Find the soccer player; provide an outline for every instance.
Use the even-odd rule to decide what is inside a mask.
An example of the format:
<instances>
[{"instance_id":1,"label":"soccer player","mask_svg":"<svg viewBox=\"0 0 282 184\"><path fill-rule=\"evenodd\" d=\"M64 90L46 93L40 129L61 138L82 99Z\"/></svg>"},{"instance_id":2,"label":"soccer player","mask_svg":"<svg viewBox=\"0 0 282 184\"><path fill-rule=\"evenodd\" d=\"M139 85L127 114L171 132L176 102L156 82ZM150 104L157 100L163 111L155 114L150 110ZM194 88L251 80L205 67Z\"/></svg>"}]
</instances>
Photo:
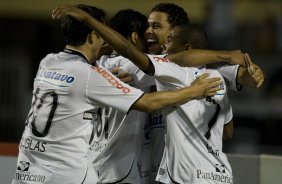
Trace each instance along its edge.
<instances>
[{"instance_id":1,"label":"soccer player","mask_svg":"<svg viewBox=\"0 0 282 184\"><path fill-rule=\"evenodd\" d=\"M102 36L113 48L123 55L127 57L131 60L143 70L149 74L154 75L158 80L167 79L162 82L166 83L170 83L173 89L178 88L183 85L186 86L193 77L190 78L188 75L186 70L170 62L166 59L158 57L150 56L149 55L150 59L136 48L130 44L127 40L117 33L106 26L100 23L96 20L90 17L86 13L68 5L62 5L55 9L53 13L53 18L60 18L69 15L81 21L83 21ZM162 69L168 69L168 67L161 66L167 64L171 65L172 71L168 71L168 73L164 72L162 74ZM174 71L179 71L180 78L176 77ZM186 80L188 76L190 79ZM216 59L220 59L217 56ZM193 71L189 74L194 73ZM185 75L187 77L182 77ZM174 68L178 68L174 70Z\"/></svg>"},{"instance_id":2,"label":"soccer player","mask_svg":"<svg viewBox=\"0 0 282 184\"><path fill-rule=\"evenodd\" d=\"M61 52L54 54L49 54L41 60L34 82L33 97L30 111L27 118L25 127L19 147L19 152L15 177L12 182L13 184L30 183L43 183L47 184L62 183L74 184L83 183L92 183L96 181L84 180L88 171L89 155L89 144L93 138L93 129L97 136L101 132L101 115L103 107L111 106L124 113L128 113L131 109L149 112L160 109L165 107L183 103L194 98L201 98L207 96L214 95L219 88L213 86L218 86L220 83L217 78L213 79L206 79L207 75L201 76L192 86L174 91L155 93L145 93L122 82L106 69L91 65L97 58L100 49L104 43L102 37L83 23L67 16L61 19L61 27L63 31L66 45L65 49ZM99 23L103 24L105 15L103 10L91 6L81 5L77 5L76 8L81 11L88 12L89 17L96 18Z\"/></svg>"},{"instance_id":3,"label":"soccer player","mask_svg":"<svg viewBox=\"0 0 282 184\"><path fill-rule=\"evenodd\" d=\"M207 98L205 103L203 100L195 100L180 106L181 112L174 114L179 114L179 116L166 115L166 127L167 129L165 138L166 142L163 156L156 180L165 183L233 183L232 169L225 155L222 151L222 147L223 131L226 137L232 138L233 126L232 117L233 119L232 109L228 99L226 86L224 83L223 91L211 98ZM195 49L206 49L208 42L206 34L199 26L191 24L172 27L171 33L168 38L163 53L171 54L194 48ZM194 73L197 77L198 73L203 71L212 73L210 75L220 76L216 70L205 69L205 66L200 66L194 69ZM176 125L171 122L177 122Z\"/></svg>"},{"instance_id":4,"label":"soccer player","mask_svg":"<svg viewBox=\"0 0 282 184\"><path fill-rule=\"evenodd\" d=\"M148 183L150 168L150 163L140 163L140 155L145 153L141 150L142 146L145 125L147 121L148 117L147 113L133 110L126 115L123 113L113 108L109 107L106 114L102 114L102 118L113 117L117 117L108 120L107 128L109 136L107 138L98 140L95 144L104 143L104 148L99 150L92 150L94 156L98 154L97 158L93 157L92 162L100 163L99 170L103 170L106 171L100 174L100 182L109 182L118 181L124 183L132 183L136 184L141 183ZM144 37L145 30L147 29L147 17L137 11L130 9L125 9L117 12L112 18L109 23L109 26L121 34L125 38L143 52L145 52L144 48L145 44ZM130 61L114 51L109 55L102 56L100 60L97 61L98 65L111 70L121 66ZM148 89L149 83L134 83L137 79L129 84L142 90L143 91L149 91ZM101 163L103 155L99 152L108 153L107 156L106 164ZM111 136L116 132L118 132L112 139ZM105 137L102 132L99 137ZM117 76L122 75L121 70ZM116 146L105 146L111 144Z\"/></svg>"},{"instance_id":5,"label":"soccer player","mask_svg":"<svg viewBox=\"0 0 282 184\"><path fill-rule=\"evenodd\" d=\"M187 14L183 8L175 4L169 3L159 3L152 8L148 17L149 28L146 31L145 36L149 54L161 54L164 46L170 33L170 30L177 26L189 23L189 18ZM256 65L252 64L248 71L245 67L237 65L209 65L213 67L211 68L216 68L221 74L224 77L229 88L233 90L239 90L242 86L259 87L263 84L264 78L261 69ZM152 143L152 178L154 179L157 173L158 166L160 162L162 156L163 150L161 145L164 145L163 137L164 133L163 122L161 114L158 112L154 112L152 115L152 127L151 131ZM190 60L185 60L185 64L181 63L183 60L181 62L173 61L182 66L195 66L199 64L192 64ZM206 55L207 60L210 56ZM202 64L208 64L207 62ZM254 77L255 81L252 79Z\"/></svg>"}]
</instances>

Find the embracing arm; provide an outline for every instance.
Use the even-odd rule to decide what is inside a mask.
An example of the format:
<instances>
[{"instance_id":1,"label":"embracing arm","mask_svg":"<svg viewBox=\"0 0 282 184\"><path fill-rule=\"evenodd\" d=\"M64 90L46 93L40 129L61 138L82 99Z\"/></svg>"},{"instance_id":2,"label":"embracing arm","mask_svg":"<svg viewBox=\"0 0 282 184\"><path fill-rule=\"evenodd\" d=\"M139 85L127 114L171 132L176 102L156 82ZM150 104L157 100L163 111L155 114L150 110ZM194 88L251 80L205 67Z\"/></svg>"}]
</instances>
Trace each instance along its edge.
<instances>
[{"instance_id":1,"label":"embracing arm","mask_svg":"<svg viewBox=\"0 0 282 184\"><path fill-rule=\"evenodd\" d=\"M237 50L233 51L221 51L207 50L195 49L191 49L185 51L170 55L169 55L165 57L169 59L173 62L183 67L189 67L203 65L222 62L226 62L230 64L238 64L244 66L245 66L244 58L244 54L241 52Z\"/></svg>"},{"instance_id":2,"label":"embracing arm","mask_svg":"<svg viewBox=\"0 0 282 184\"><path fill-rule=\"evenodd\" d=\"M196 66L209 64L222 62L226 62L230 64L236 64L240 65L239 70L238 68L237 83L238 83L244 86L255 87L259 88L263 83L264 81L264 74L261 68L257 65L252 62L248 54L245 54L239 51L217 51L207 50L191 49L186 51L171 55L165 56L173 62L181 66L186 67Z\"/></svg>"},{"instance_id":3,"label":"embracing arm","mask_svg":"<svg viewBox=\"0 0 282 184\"><path fill-rule=\"evenodd\" d=\"M150 112L156 111L162 109L166 107L173 106L185 103L188 101L195 99L199 99L204 98L210 96L214 96L219 89L220 91L220 89L219 85L223 82L218 78L208 78L209 74L203 74L194 81L191 85L191 86L175 90L169 91L165 91L149 93L144 94L132 107L133 109L141 111Z\"/></svg>"},{"instance_id":4,"label":"embracing arm","mask_svg":"<svg viewBox=\"0 0 282 184\"><path fill-rule=\"evenodd\" d=\"M127 58L131 61L143 71L146 73L154 73L154 67L149 60L149 59L145 54L140 51L126 39L121 35L117 32L104 24L100 22L86 12L74 6L70 5L61 5L59 6L53 10L52 14L52 18L55 19L59 19L65 16L69 16L73 17L73 18L83 22L96 32L115 50L123 56Z\"/></svg>"}]
</instances>

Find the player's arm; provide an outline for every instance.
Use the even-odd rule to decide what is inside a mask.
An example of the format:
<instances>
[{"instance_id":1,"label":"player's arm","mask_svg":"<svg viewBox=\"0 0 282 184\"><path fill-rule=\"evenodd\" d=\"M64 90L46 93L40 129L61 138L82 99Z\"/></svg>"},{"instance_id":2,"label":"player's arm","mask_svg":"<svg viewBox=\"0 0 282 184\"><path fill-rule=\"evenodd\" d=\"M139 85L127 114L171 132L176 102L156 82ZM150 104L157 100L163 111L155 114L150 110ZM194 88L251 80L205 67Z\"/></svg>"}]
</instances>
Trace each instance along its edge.
<instances>
[{"instance_id":1,"label":"player's arm","mask_svg":"<svg viewBox=\"0 0 282 184\"><path fill-rule=\"evenodd\" d=\"M218 78L208 78L209 74L203 74L194 81L191 85L191 86L175 90L169 91L165 91L149 93L145 93L138 101L136 101L132 108L133 109L141 111L150 112L156 111L162 109L166 107L173 106L185 103L190 100L195 99L199 99L204 98L210 96L214 96L219 89L220 91L220 89L219 85L223 82Z\"/></svg>"},{"instance_id":2,"label":"player's arm","mask_svg":"<svg viewBox=\"0 0 282 184\"><path fill-rule=\"evenodd\" d=\"M227 141L232 139L233 133L233 125L234 127L233 122L233 120L230 121L230 122L224 125L223 136L223 140L227 140Z\"/></svg>"},{"instance_id":3,"label":"player's arm","mask_svg":"<svg viewBox=\"0 0 282 184\"><path fill-rule=\"evenodd\" d=\"M73 17L73 18L83 22L96 32L115 50L123 56L127 58L131 61L144 72L147 73L153 74L154 72L154 67L151 63L149 59L145 54L140 51L125 38L117 32L104 24L100 22L86 12L74 6L70 5L61 5L59 6L53 10L52 14L52 18L55 19L59 19L65 16L69 16Z\"/></svg>"},{"instance_id":4,"label":"player's arm","mask_svg":"<svg viewBox=\"0 0 282 184\"><path fill-rule=\"evenodd\" d=\"M189 67L203 65L216 63L223 62L231 64L236 64L240 65L245 66L244 58L244 54L240 51L237 50L233 51L220 51L208 50L194 49L190 49L188 50L166 56L166 58L167 58L173 62L183 67Z\"/></svg>"},{"instance_id":5,"label":"player's arm","mask_svg":"<svg viewBox=\"0 0 282 184\"><path fill-rule=\"evenodd\" d=\"M237 83L243 86L255 87L259 87L263 84L264 80L264 75L262 69L257 65L252 62L248 54L244 54L239 51L217 51L205 50L191 49L186 51L171 55L165 56L171 61L181 66L186 67L196 66L216 63L223 62L227 62L230 64L236 64L240 65L238 72L237 79Z\"/></svg>"}]
</instances>

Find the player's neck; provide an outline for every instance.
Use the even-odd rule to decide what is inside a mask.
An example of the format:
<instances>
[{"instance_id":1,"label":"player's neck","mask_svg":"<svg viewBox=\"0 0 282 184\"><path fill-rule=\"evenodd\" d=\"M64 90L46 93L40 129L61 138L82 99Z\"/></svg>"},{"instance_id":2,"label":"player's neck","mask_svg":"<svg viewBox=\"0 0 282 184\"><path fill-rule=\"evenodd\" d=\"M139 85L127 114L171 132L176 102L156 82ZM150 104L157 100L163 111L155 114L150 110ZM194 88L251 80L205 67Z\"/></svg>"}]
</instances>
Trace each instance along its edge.
<instances>
[{"instance_id":1,"label":"player's neck","mask_svg":"<svg viewBox=\"0 0 282 184\"><path fill-rule=\"evenodd\" d=\"M87 53L86 55L84 51L83 53L83 49L80 49L80 48L67 45L64 50L64 51L69 53L78 55L82 57L90 64L91 64L90 60L87 56Z\"/></svg>"}]
</instances>

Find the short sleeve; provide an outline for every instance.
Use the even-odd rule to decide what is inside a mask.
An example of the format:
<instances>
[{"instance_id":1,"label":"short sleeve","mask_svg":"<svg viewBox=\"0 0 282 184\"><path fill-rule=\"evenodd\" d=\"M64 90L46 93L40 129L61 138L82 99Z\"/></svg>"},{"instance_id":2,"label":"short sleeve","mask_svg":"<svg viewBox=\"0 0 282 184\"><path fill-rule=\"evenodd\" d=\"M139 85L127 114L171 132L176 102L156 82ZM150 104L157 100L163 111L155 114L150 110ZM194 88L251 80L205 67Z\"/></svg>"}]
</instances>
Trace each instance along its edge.
<instances>
[{"instance_id":1,"label":"short sleeve","mask_svg":"<svg viewBox=\"0 0 282 184\"><path fill-rule=\"evenodd\" d=\"M171 63L169 59L162 57L166 55L163 55L159 56L153 55L148 55L149 58L154 66L155 70L155 72L154 76L157 80L157 81L162 83L166 83L170 85L178 87L183 87L188 85L186 84L190 84L190 82L188 82L189 76L189 72L187 72L186 68L181 67L176 64L172 62Z\"/></svg>"},{"instance_id":2,"label":"short sleeve","mask_svg":"<svg viewBox=\"0 0 282 184\"><path fill-rule=\"evenodd\" d=\"M237 84L237 75L239 67L239 65L221 65L219 66L218 66L214 69L217 69L220 74L225 78L227 86L229 87L229 89L236 91L241 90L242 87L241 86Z\"/></svg>"},{"instance_id":3,"label":"short sleeve","mask_svg":"<svg viewBox=\"0 0 282 184\"><path fill-rule=\"evenodd\" d=\"M106 106L111 106L123 112L127 113L131 107L143 94L141 90L134 88L124 83L112 74L111 72L104 68L100 67L94 67L93 65L89 71L89 79L87 83L86 95L90 101L94 101L105 105Z\"/></svg>"},{"instance_id":4,"label":"short sleeve","mask_svg":"<svg viewBox=\"0 0 282 184\"><path fill-rule=\"evenodd\" d=\"M145 73L141 70L134 64L132 62L128 62L119 68L124 72L127 72L131 74L134 78L133 85L139 88L143 88L153 86L155 85L155 79L154 77L149 75Z\"/></svg>"}]
</instances>

